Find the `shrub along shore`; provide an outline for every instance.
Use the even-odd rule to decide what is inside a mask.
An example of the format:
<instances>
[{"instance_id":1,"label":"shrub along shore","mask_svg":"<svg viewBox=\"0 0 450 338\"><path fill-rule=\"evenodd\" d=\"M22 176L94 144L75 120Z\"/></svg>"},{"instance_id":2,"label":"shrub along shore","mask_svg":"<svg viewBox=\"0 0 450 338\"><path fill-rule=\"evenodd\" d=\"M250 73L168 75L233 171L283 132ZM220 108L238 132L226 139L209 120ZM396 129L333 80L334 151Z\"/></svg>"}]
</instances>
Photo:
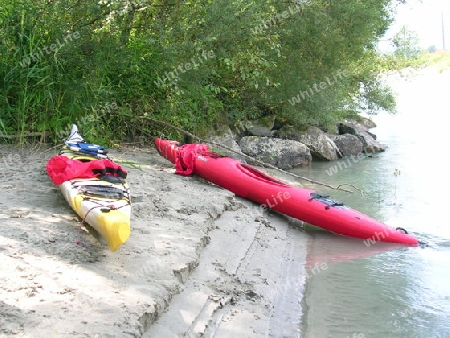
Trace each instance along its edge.
<instances>
[{"instance_id":1,"label":"shrub along shore","mask_svg":"<svg viewBox=\"0 0 450 338\"><path fill-rule=\"evenodd\" d=\"M376 43L389 27L395 8L401 1L370 1L370 5L349 0L333 3L312 0L292 3L231 1L201 1L193 3L176 3L141 1L59 1L55 3L26 0L0 1L0 139L6 142L33 142L35 137L56 143L69 124L77 123L88 139L107 145L122 141L163 134L179 140L183 136L175 130L138 118L146 115L158 120L165 121L197 135L206 135L211 129L272 116L278 122L300 127L308 125L326 129L345 117L353 117L363 110L375 113L379 110L395 111L395 101L391 92L377 77L384 66L376 50Z\"/></svg>"}]
</instances>

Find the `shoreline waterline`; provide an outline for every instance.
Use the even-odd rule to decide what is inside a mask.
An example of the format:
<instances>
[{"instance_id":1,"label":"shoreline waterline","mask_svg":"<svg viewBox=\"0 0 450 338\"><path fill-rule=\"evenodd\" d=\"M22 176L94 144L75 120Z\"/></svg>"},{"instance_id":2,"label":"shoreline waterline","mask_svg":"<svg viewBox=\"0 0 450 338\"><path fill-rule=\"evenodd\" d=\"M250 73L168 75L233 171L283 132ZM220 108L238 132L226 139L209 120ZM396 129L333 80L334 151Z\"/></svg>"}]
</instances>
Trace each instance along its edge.
<instances>
[{"instance_id":1,"label":"shoreline waterline","mask_svg":"<svg viewBox=\"0 0 450 338\"><path fill-rule=\"evenodd\" d=\"M450 274L446 265L450 259L450 230L444 225L446 193L441 184L433 184L428 177L433 177L436 182L444 182L446 178L446 167L433 160L441 157L438 145L445 144L446 124L440 122L445 116L448 104L446 89L450 80L450 70L442 73L432 69L420 70L410 79L399 76L390 76L387 80L398 94L398 114L394 116L385 114L374 117L377 126L374 131L379 141L390 146L385 152L357 162L331 176L325 176L332 163L313 163L311 169L298 171L316 180L331 180L330 184L351 183L365 191L364 196L333 191L329 194L351 207L382 221L393 228L402 227L421 241L427 242L428 246L382 248L378 242L366 248L362 242L347 242L341 238L318 232L313 233L313 245L308 246L309 258L313 261L332 259L327 269L307 280L305 309L303 332L303 337L340 337L344 338L363 337L447 337L450 330L450 303L448 299L448 285L450 281ZM434 146L429 146L432 139Z\"/></svg>"}]
</instances>

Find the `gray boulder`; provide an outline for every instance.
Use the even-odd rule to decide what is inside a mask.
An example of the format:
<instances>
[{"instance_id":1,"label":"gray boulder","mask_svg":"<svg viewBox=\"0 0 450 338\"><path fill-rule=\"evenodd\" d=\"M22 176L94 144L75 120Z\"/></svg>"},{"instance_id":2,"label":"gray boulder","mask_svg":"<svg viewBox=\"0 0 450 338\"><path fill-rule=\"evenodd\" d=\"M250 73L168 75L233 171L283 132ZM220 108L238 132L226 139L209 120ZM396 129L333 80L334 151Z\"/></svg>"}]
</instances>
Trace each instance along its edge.
<instances>
[{"instance_id":1,"label":"gray boulder","mask_svg":"<svg viewBox=\"0 0 450 338\"><path fill-rule=\"evenodd\" d=\"M354 135L348 134L342 135L334 135L330 137L339 149L342 155L342 156L346 156L357 155L364 151L364 144L362 140L358 137Z\"/></svg>"},{"instance_id":2,"label":"gray boulder","mask_svg":"<svg viewBox=\"0 0 450 338\"><path fill-rule=\"evenodd\" d=\"M299 142L292 140L285 140L267 137L247 136L240 140L239 145L241 148L242 152L261 161L275 166L281 169L286 170L301 166L305 166L311 164L312 158L310 151L307 146Z\"/></svg>"},{"instance_id":3,"label":"gray boulder","mask_svg":"<svg viewBox=\"0 0 450 338\"><path fill-rule=\"evenodd\" d=\"M368 129L370 129L376 127L376 123L371 120L371 119L364 117L360 116L361 120L361 124Z\"/></svg>"},{"instance_id":4,"label":"gray boulder","mask_svg":"<svg viewBox=\"0 0 450 338\"><path fill-rule=\"evenodd\" d=\"M370 128L372 128L367 126L368 122L364 123L361 123L354 120L344 120L344 122L339 124L338 126L339 134L347 134L357 135L358 131L359 130L364 131L369 134L372 138L376 140L377 136L369 131ZM366 120L369 121L371 120Z\"/></svg>"},{"instance_id":5,"label":"gray boulder","mask_svg":"<svg viewBox=\"0 0 450 338\"><path fill-rule=\"evenodd\" d=\"M210 150L221 154L227 156L234 158L243 162L245 162L245 157L238 154L241 150L236 140L236 135L228 128L220 133L211 133L207 138L209 142L214 142L214 144L208 143ZM231 149L231 151L218 145L222 145L226 147Z\"/></svg>"},{"instance_id":6,"label":"gray boulder","mask_svg":"<svg viewBox=\"0 0 450 338\"><path fill-rule=\"evenodd\" d=\"M343 135L348 134L356 136L363 142L364 146L364 152L369 153L384 152L387 148L387 146L380 143L376 141L376 137L373 133L368 132L366 127L358 123L350 122L344 122L339 124L339 133Z\"/></svg>"},{"instance_id":7,"label":"gray boulder","mask_svg":"<svg viewBox=\"0 0 450 338\"><path fill-rule=\"evenodd\" d=\"M339 149L330 137L320 129L316 127L311 126L305 131L297 130L292 127L284 126L278 131L277 136L283 139L295 140L304 144L309 148L313 157L318 159L331 161L336 160L341 156L342 156Z\"/></svg>"},{"instance_id":8,"label":"gray boulder","mask_svg":"<svg viewBox=\"0 0 450 338\"><path fill-rule=\"evenodd\" d=\"M247 122L246 125L247 132L251 135L256 136L261 136L263 137L265 136L269 137L274 135L273 134L272 130L274 126L274 120L275 120L274 116L270 116L268 117L260 118L260 119Z\"/></svg>"}]
</instances>

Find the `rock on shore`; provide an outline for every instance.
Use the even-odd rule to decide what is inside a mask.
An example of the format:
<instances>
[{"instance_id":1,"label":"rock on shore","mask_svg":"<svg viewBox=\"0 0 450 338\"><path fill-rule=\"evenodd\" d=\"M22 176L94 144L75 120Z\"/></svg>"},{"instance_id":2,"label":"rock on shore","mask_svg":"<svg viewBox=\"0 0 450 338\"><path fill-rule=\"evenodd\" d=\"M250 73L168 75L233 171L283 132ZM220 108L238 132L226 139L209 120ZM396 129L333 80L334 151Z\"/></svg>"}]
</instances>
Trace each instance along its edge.
<instances>
[{"instance_id":1,"label":"rock on shore","mask_svg":"<svg viewBox=\"0 0 450 338\"><path fill-rule=\"evenodd\" d=\"M274 123L269 124L264 120L263 124L259 120L246 122L244 128L239 129L241 133L234 133L229 129L217 135L209 136L209 140L219 144L226 145L229 149L222 149L218 147L219 151L240 160L246 160L245 156L239 156L239 152L284 170L288 170L297 167L310 165L313 160L335 161L342 157L370 154L385 151L387 146L380 144L376 139L376 135L368 130L376 126L372 120L361 117L359 122L352 120L345 120L337 125L335 133L327 133L314 126L308 126L301 130L287 125L275 127Z\"/></svg>"}]
</instances>

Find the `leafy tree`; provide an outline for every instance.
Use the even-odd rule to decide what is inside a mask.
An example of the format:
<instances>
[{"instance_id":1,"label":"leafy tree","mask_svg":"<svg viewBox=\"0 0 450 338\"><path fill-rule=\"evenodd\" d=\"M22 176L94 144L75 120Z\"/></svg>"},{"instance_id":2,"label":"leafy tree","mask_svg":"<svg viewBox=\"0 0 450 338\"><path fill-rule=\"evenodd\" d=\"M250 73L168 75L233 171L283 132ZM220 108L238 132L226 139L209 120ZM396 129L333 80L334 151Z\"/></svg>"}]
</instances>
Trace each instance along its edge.
<instances>
[{"instance_id":1,"label":"leafy tree","mask_svg":"<svg viewBox=\"0 0 450 338\"><path fill-rule=\"evenodd\" d=\"M403 26L395 35L392 39L392 45L396 48L394 53L396 56L409 57L416 56L420 51L419 42L419 38L417 33L413 31L408 29L407 26Z\"/></svg>"},{"instance_id":2,"label":"leafy tree","mask_svg":"<svg viewBox=\"0 0 450 338\"><path fill-rule=\"evenodd\" d=\"M162 0L60 0L56 1L32 0L0 0L0 130L5 133L25 133L46 130L57 135L71 123L79 121L82 129L91 139L103 142L137 136L142 133L160 134L161 126L145 123L137 117L146 113L196 133L205 133L213 127L269 116L297 125L312 124L322 127L330 126L341 117L361 110L394 109L392 94L377 79L378 58L374 46L391 22L393 4L389 0L341 1L320 0L258 1L236 0L200 0L185 2Z\"/></svg>"}]
</instances>

